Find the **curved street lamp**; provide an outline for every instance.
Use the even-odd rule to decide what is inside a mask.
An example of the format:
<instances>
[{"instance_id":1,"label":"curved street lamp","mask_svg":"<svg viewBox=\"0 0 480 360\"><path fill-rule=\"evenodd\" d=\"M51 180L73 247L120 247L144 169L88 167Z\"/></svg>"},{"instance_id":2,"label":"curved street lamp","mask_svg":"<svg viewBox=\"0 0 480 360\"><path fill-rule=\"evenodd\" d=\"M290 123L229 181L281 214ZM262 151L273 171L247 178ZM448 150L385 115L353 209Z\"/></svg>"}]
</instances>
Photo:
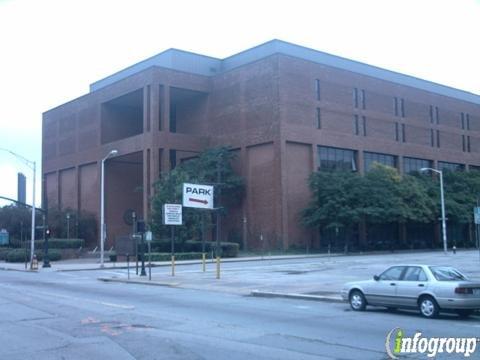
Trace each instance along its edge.
<instances>
[{"instance_id":1,"label":"curved street lamp","mask_svg":"<svg viewBox=\"0 0 480 360\"><path fill-rule=\"evenodd\" d=\"M0 150L5 151L9 153L25 163L28 167L32 169L33 173L33 180L32 203L32 207L31 230L31 241L30 262L32 268L34 253L35 242L34 244L35 236L35 198L36 176L36 161L31 161L20 155L10 150L4 148L0 148Z\"/></svg>"},{"instance_id":2,"label":"curved street lamp","mask_svg":"<svg viewBox=\"0 0 480 360\"><path fill-rule=\"evenodd\" d=\"M111 150L106 157L102 159L101 164L101 205L100 214L101 218L100 231L100 247L101 251L100 258L100 267L104 268L104 244L106 232L105 226L104 215L104 169L105 161L109 158L116 155L119 152L116 150Z\"/></svg>"},{"instance_id":3,"label":"curved street lamp","mask_svg":"<svg viewBox=\"0 0 480 360\"><path fill-rule=\"evenodd\" d=\"M443 180L443 172L440 170L435 169L431 168L421 168L420 170L421 172L430 171L437 173L440 175L440 189L441 203L442 225L443 241L444 253L447 254L447 237L446 228L445 207L444 195Z\"/></svg>"}]
</instances>

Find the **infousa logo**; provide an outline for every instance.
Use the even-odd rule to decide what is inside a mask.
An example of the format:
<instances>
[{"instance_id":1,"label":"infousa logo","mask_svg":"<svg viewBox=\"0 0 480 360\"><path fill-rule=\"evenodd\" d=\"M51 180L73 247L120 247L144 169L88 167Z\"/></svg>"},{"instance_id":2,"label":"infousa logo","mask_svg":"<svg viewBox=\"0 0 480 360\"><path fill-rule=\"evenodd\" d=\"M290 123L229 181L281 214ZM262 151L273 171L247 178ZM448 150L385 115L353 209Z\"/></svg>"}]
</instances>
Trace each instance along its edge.
<instances>
[{"instance_id":1,"label":"infousa logo","mask_svg":"<svg viewBox=\"0 0 480 360\"><path fill-rule=\"evenodd\" d=\"M421 332L417 332L411 337L406 336L404 331L398 327L391 330L387 335L385 343L386 351L391 359L399 359L400 355L413 353L424 354L431 359L441 353L454 354L463 354L464 357L470 357L475 351L480 340L480 338L472 337L471 338L423 337Z\"/></svg>"}]
</instances>

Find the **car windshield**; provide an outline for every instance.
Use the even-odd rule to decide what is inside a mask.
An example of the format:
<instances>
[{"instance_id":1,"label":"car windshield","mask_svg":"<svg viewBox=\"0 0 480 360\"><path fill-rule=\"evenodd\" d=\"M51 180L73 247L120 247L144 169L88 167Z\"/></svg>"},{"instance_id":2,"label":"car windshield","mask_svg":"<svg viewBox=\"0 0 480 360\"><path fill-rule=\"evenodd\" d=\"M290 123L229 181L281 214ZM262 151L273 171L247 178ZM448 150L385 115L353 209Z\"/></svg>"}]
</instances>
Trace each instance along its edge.
<instances>
[{"instance_id":1,"label":"car windshield","mask_svg":"<svg viewBox=\"0 0 480 360\"><path fill-rule=\"evenodd\" d=\"M466 280L467 278L455 268L449 267L432 266L430 269L436 280L441 281L451 281Z\"/></svg>"}]
</instances>

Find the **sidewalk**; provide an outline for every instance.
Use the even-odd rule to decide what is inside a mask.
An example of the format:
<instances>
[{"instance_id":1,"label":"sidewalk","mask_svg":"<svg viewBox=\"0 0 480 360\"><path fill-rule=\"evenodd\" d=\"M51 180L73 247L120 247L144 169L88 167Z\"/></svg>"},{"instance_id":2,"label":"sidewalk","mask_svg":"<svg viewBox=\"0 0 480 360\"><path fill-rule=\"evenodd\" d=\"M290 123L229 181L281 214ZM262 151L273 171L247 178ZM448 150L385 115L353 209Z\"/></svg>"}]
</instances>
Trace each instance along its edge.
<instances>
[{"instance_id":1,"label":"sidewalk","mask_svg":"<svg viewBox=\"0 0 480 360\"><path fill-rule=\"evenodd\" d=\"M445 255L442 251L428 252L412 252L381 254L326 256L328 255L309 255L281 256L222 259L221 278L216 279L216 264L208 259L206 272L202 272L201 261L176 261L175 276L171 276L171 262L152 262L152 280L149 280L147 267L147 276L138 276L135 272L135 262L130 263L130 280L127 274L126 263L106 263L104 268L100 269L98 262L63 261L52 263L52 268L46 269L39 267L40 272L95 270L104 272L99 280L110 282L118 282L128 284L141 284L155 286L162 286L245 295L270 297L275 296L321 301L341 301L339 294L344 282L371 279L374 274L378 274L390 265L403 263L418 264L447 265L455 266L472 278L480 279L480 262L478 250L459 251L456 255L449 253ZM24 264L0 263L0 269L24 270Z\"/></svg>"}]
</instances>

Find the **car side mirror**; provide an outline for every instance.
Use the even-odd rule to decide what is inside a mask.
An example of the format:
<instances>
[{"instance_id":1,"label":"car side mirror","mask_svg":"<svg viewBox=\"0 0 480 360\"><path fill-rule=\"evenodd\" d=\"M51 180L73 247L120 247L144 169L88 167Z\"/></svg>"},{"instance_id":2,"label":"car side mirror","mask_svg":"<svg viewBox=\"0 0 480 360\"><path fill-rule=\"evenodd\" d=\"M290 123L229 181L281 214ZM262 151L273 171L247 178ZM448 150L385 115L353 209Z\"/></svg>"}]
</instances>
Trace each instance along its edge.
<instances>
[{"instance_id":1,"label":"car side mirror","mask_svg":"<svg viewBox=\"0 0 480 360\"><path fill-rule=\"evenodd\" d=\"M377 275L374 275L373 279L376 281L379 281L380 279L381 278Z\"/></svg>"}]
</instances>

